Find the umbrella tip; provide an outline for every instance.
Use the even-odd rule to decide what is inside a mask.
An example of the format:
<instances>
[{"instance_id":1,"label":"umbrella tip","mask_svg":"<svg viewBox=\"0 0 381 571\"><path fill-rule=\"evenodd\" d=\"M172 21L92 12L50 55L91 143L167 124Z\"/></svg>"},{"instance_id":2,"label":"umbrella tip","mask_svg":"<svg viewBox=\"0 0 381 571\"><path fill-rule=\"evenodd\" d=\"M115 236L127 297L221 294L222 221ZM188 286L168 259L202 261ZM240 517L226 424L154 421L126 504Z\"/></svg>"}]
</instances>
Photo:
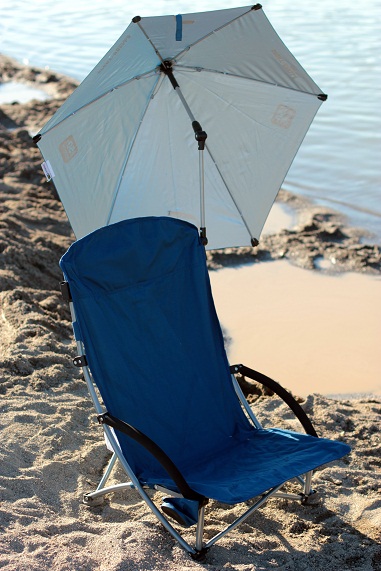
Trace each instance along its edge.
<instances>
[{"instance_id":1,"label":"umbrella tip","mask_svg":"<svg viewBox=\"0 0 381 571\"><path fill-rule=\"evenodd\" d=\"M255 247L259 245L259 241L255 238L251 238L251 244L254 248Z\"/></svg>"},{"instance_id":2,"label":"umbrella tip","mask_svg":"<svg viewBox=\"0 0 381 571\"><path fill-rule=\"evenodd\" d=\"M137 23L141 21L141 17L139 16L135 16L132 20L133 23Z\"/></svg>"},{"instance_id":3,"label":"umbrella tip","mask_svg":"<svg viewBox=\"0 0 381 571\"><path fill-rule=\"evenodd\" d=\"M328 95L326 94L319 94L318 97L318 99L322 101L326 101L328 97Z\"/></svg>"},{"instance_id":4,"label":"umbrella tip","mask_svg":"<svg viewBox=\"0 0 381 571\"><path fill-rule=\"evenodd\" d=\"M259 4L257 4L253 6L252 6L251 10L257 10L262 9L262 5L258 3Z\"/></svg>"}]
</instances>

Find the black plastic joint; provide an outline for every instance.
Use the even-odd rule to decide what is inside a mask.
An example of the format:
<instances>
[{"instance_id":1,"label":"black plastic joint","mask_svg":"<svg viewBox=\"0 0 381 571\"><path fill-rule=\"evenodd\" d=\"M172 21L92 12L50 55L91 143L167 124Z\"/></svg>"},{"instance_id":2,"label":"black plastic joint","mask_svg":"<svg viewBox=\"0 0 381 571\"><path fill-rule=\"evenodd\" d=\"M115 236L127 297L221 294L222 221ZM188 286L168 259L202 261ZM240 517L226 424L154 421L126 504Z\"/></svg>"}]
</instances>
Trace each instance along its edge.
<instances>
[{"instance_id":1,"label":"black plastic joint","mask_svg":"<svg viewBox=\"0 0 381 571\"><path fill-rule=\"evenodd\" d=\"M206 229L205 227L201 227L200 230L200 237L202 245L205 246L208 244L208 240L206 234Z\"/></svg>"},{"instance_id":2,"label":"black plastic joint","mask_svg":"<svg viewBox=\"0 0 381 571\"><path fill-rule=\"evenodd\" d=\"M81 355L74 358L73 361L74 366L79 367L84 367L88 365L88 363L85 355Z\"/></svg>"},{"instance_id":3,"label":"black plastic joint","mask_svg":"<svg viewBox=\"0 0 381 571\"><path fill-rule=\"evenodd\" d=\"M261 9L262 9L262 5L258 3L259 4L257 4L253 6L252 6L251 10L256 10L254 11Z\"/></svg>"},{"instance_id":4,"label":"black plastic joint","mask_svg":"<svg viewBox=\"0 0 381 571\"><path fill-rule=\"evenodd\" d=\"M253 247L257 247L259 245L259 241L255 238L252 238L251 240L251 244Z\"/></svg>"},{"instance_id":5,"label":"black plastic joint","mask_svg":"<svg viewBox=\"0 0 381 571\"><path fill-rule=\"evenodd\" d=\"M202 131L202 128L199 122L195 120L195 121L192 122L192 127L196 135L197 132Z\"/></svg>"},{"instance_id":6,"label":"black plastic joint","mask_svg":"<svg viewBox=\"0 0 381 571\"><path fill-rule=\"evenodd\" d=\"M62 282L60 282L60 289L63 299L67 302L71 302L72 300L70 289L68 282L64 281Z\"/></svg>"},{"instance_id":7,"label":"black plastic joint","mask_svg":"<svg viewBox=\"0 0 381 571\"><path fill-rule=\"evenodd\" d=\"M167 76L171 83L172 87L176 90L179 86L173 74L172 67L172 61L170 60L164 60L159 67L162 72Z\"/></svg>"},{"instance_id":8,"label":"black plastic joint","mask_svg":"<svg viewBox=\"0 0 381 571\"><path fill-rule=\"evenodd\" d=\"M135 16L132 20L133 23L137 23L141 21L141 17L139 16Z\"/></svg>"},{"instance_id":9,"label":"black plastic joint","mask_svg":"<svg viewBox=\"0 0 381 571\"><path fill-rule=\"evenodd\" d=\"M236 374L240 372L240 369L244 366L241 364L236 364L238 365L234 365L230 366L230 371L232 374Z\"/></svg>"},{"instance_id":10,"label":"black plastic joint","mask_svg":"<svg viewBox=\"0 0 381 571\"><path fill-rule=\"evenodd\" d=\"M200 550L195 551L195 553L190 553L191 558L196 561L201 562L205 561L209 548L204 547Z\"/></svg>"},{"instance_id":11,"label":"black plastic joint","mask_svg":"<svg viewBox=\"0 0 381 571\"><path fill-rule=\"evenodd\" d=\"M207 134L205 131L201 130L196 132L195 133L195 137L198 142L205 142L207 138Z\"/></svg>"},{"instance_id":12,"label":"black plastic joint","mask_svg":"<svg viewBox=\"0 0 381 571\"><path fill-rule=\"evenodd\" d=\"M207 134L202 128L199 122L195 120L195 121L192 122L192 127L194 131L195 135L195 138L198 143L198 150L204 150L205 146L205 142L207 138Z\"/></svg>"},{"instance_id":13,"label":"black plastic joint","mask_svg":"<svg viewBox=\"0 0 381 571\"><path fill-rule=\"evenodd\" d=\"M328 97L328 95L326 94L319 94L318 97L318 99L322 101L326 101Z\"/></svg>"},{"instance_id":14,"label":"black plastic joint","mask_svg":"<svg viewBox=\"0 0 381 571\"><path fill-rule=\"evenodd\" d=\"M32 139L33 141L37 146L37 144L40 140L42 136L40 135L42 134L37 134L39 135L35 135Z\"/></svg>"}]
</instances>

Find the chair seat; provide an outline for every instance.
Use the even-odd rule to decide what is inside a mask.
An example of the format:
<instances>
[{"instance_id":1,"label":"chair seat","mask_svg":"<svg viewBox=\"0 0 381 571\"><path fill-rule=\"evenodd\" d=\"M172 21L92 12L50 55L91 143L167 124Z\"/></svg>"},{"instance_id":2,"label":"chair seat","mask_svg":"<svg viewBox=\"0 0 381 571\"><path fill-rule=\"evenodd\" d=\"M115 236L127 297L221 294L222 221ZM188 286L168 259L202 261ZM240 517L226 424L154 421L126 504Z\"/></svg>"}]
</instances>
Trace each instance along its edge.
<instances>
[{"instance_id":1,"label":"chair seat","mask_svg":"<svg viewBox=\"0 0 381 571\"><path fill-rule=\"evenodd\" d=\"M345 443L279 429L254 429L245 435L240 434L240 439L232 438L230 443L225 450L194 464L183 474L191 488L197 492L207 497L224 503L231 504L247 501L292 478L305 473L348 453L349 448ZM158 483L171 489L173 484L170 479L158 482L149 476L145 482L152 485Z\"/></svg>"}]
</instances>

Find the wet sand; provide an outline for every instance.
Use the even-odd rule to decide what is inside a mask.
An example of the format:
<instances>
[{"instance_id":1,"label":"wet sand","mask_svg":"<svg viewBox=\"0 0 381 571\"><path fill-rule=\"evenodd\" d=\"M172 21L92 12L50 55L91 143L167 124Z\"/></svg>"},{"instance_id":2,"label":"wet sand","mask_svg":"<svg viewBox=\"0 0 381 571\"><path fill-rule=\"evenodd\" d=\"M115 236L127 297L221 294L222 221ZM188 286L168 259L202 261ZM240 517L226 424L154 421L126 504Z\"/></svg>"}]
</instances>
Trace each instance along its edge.
<instances>
[{"instance_id":1,"label":"wet sand","mask_svg":"<svg viewBox=\"0 0 381 571\"><path fill-rule=\"evenodd\" d=\"M61 275L57 262L74 238L65 215L51 185L45 182L40 166L42 159L30 138L75 87L75 82L51 72L26 67L0 56L0 79L21 82L53 95L53 99L1 105L0 113L0 360L1 427L0 456L0 567L6 571L151 571L195 569L247 571L275 569L283 571L381 571L381 447L380 436L381 399L377 396L337 401L318 394L298 397L320 435L342 439L354 448L350 456L315 471L314 486L318 490L317 502L307 507L284 500L271 500L245 523L214 546L203 565L192 560L172 540L134 492L113 494L104 504L91 510L80 502L83 493L96 487L109 457L83 379L72 363L75 352L68 309L57 291ZM337 214L308 204L296 196L281 191L278 202L294 209L298 225L264 236L258 248L210 253L208 260L211 269L255 263L255 270L277 272L280 264L284 266L283 289L289 288L287 259L302 268L317 268L334 260L336 268L379 277L381 268L380 247L365 242L360 231L348 228ZM262 423L297 428L285 405L253 386L249 398ZM213 503L206 510L206 537L210 536L236 518L245 506L229 506ZM320 315L306 313L304 321L309 329L322 329ZM355 333L364 325L353 318L350 324ZM358 296L367 295L366 287L357 282ZM364 385L370 375L365 369L360 372ZM331 296L321 288L321 300ZM283 367L293 363L287 356ZM112 482L122 476L118 469ZM249 301L260 299L254 292ZM324 284L332 278L322 275ZM245 301L247 313L252 303ZM184 534L189 540L193 529ZM230 292L230 298L238 297L236 292Z\"/></svg>"}]
</instances>

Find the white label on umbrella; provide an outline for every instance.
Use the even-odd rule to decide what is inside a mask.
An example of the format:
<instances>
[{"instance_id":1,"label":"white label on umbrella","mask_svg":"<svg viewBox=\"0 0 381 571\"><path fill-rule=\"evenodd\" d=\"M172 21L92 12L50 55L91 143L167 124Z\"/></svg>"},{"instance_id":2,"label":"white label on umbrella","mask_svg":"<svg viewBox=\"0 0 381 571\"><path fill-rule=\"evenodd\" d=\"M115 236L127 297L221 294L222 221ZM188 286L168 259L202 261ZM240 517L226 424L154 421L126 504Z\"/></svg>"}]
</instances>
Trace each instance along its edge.
<instances>
[{"instance_id":1,"label":"white label on umbrella","mask_svg":"<svg viewBox=\"0 0 381 571\"><path fill-rule=\"evenodd\" d=\"M49 160L45 162L43 162L41 166L48 182L53 178L54 178L55 174Z\"/></svg>"}]
</instances>

